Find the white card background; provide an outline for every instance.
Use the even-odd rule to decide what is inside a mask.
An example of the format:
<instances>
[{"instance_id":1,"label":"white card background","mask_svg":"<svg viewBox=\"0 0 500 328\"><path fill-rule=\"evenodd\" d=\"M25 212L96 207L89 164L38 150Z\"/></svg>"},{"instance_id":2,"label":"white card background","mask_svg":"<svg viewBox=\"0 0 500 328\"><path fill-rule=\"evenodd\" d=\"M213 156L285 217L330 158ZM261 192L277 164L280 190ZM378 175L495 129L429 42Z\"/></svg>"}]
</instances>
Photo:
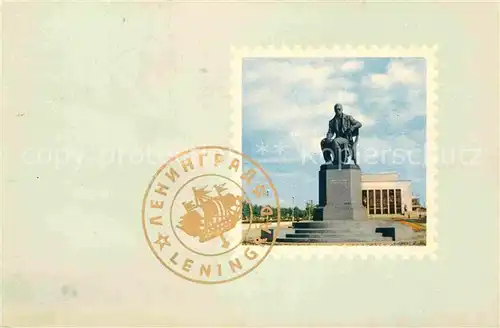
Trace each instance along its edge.
<instances>
[{"instance_id":1,"label":"white card background","mask_svg":"<svg viewBox=\"0 0 500 328\"><path fill-rule=\"evenodd\" d=\"M320 3L310 5L298 3L47 3L4 3L2 7L2 213L3 325L101 325L205 325L326 326L493 325L498 322L498 56L498 30L495 4L432 4ZM440 167L438 179L439 201L438 251L436 260L356 259L268 260L247 277L221 286L201 286L180 279L161 266L149 251L141 229L140 212L144 190L159 165L171 155L194 146L211 144L228 145L231 137L230 74L230 46L293 45L313 47L339 45L405 45L413 44L439 45L438 142L441 149L481 146L482 161L474 166L455 165Z\"/></svg>"}]
</instances>

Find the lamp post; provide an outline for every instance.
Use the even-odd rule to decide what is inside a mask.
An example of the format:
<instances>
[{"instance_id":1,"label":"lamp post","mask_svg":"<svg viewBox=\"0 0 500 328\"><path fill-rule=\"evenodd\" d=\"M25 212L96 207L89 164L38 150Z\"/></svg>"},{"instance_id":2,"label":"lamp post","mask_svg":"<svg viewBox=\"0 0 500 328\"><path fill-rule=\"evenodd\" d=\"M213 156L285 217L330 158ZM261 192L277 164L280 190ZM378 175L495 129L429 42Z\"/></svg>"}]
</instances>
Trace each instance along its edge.
<instances>
[{"instance_id":1,"label":"lamp post","mask_svg":"<svg viewBox=\"0 0 500 328\"><path fill-rule=\"evenodd\" d=\"M294 209L295 205L294 207L295 202L295 198L296 197L292 196L292 222L293 224L294 216Z\"/></svg>"}]
</instances>

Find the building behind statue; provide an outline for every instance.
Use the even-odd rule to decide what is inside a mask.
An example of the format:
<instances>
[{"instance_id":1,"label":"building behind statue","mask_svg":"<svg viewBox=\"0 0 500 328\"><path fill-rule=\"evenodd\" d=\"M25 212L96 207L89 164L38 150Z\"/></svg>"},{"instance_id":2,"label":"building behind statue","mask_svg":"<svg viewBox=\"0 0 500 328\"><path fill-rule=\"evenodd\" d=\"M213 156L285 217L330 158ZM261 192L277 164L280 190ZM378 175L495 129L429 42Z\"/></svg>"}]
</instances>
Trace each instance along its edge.
<instances>
[{"instance_id":1,"label":"building behind statue","mask_svg":"<svg viewBox=\"0 0 500 328\"><path fill-rule=\"evenodd\" d=\"M400 180L397 173L379 173L377 174L362 174L361 182L363 203L367 210L368 215L373 217L378 216L387 216L402 215L416 217L422 215L423 211L418 198L412 195L411 180Z\"/></svg>"}]
</instances>

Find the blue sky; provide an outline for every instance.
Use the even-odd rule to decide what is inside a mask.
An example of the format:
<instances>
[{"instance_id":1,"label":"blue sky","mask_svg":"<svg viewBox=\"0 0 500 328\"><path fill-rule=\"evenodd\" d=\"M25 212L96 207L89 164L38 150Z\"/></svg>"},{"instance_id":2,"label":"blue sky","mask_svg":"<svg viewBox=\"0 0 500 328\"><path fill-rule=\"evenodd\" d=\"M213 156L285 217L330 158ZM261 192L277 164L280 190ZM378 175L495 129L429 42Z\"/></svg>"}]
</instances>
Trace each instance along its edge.
<instances>
[{"instance_id":1,"label":"blue sky","mask_svg":"<svg viewBox=\"0 0 500 328\"><path fill-rule=\"evenodd\" d=\"M421 201L425 204L425 141L426 119L425 58L252 58L244 60L242 97L243 107L243 152L255 159L266 169L276 187L283 206L291 206L293 196L297 205L302 208L307 200L318 201L318 170L323 161L319 144L326 134L329 120L334 116L333 107L335 103L342 103L345 113L351 115L363 124L358 145L358 163L364 173L398 172L400 179L411 180L413 193L421 197Z\"/></svg>"}]
</instances>

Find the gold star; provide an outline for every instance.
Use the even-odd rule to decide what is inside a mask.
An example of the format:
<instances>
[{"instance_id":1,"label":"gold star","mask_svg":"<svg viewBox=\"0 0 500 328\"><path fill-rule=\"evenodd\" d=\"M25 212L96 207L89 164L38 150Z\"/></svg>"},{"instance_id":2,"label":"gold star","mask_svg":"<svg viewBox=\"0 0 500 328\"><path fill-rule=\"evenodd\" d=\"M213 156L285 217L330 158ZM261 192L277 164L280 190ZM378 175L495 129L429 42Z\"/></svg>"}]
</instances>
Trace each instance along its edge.
<instances>
[{"instance_id":1,"label":"gold star","mask_svg":"<svg viewBox=\"0 0 500 328\"><path fill-rule=\"evenodd\" d=\"M160 246L160 250L162 250L165 245L170 246L170 244L168 240L169 237L167 236L162 236L161 233L158 233L158 238L154 243L159 245Z\"/></svg>"}]
</instances>

